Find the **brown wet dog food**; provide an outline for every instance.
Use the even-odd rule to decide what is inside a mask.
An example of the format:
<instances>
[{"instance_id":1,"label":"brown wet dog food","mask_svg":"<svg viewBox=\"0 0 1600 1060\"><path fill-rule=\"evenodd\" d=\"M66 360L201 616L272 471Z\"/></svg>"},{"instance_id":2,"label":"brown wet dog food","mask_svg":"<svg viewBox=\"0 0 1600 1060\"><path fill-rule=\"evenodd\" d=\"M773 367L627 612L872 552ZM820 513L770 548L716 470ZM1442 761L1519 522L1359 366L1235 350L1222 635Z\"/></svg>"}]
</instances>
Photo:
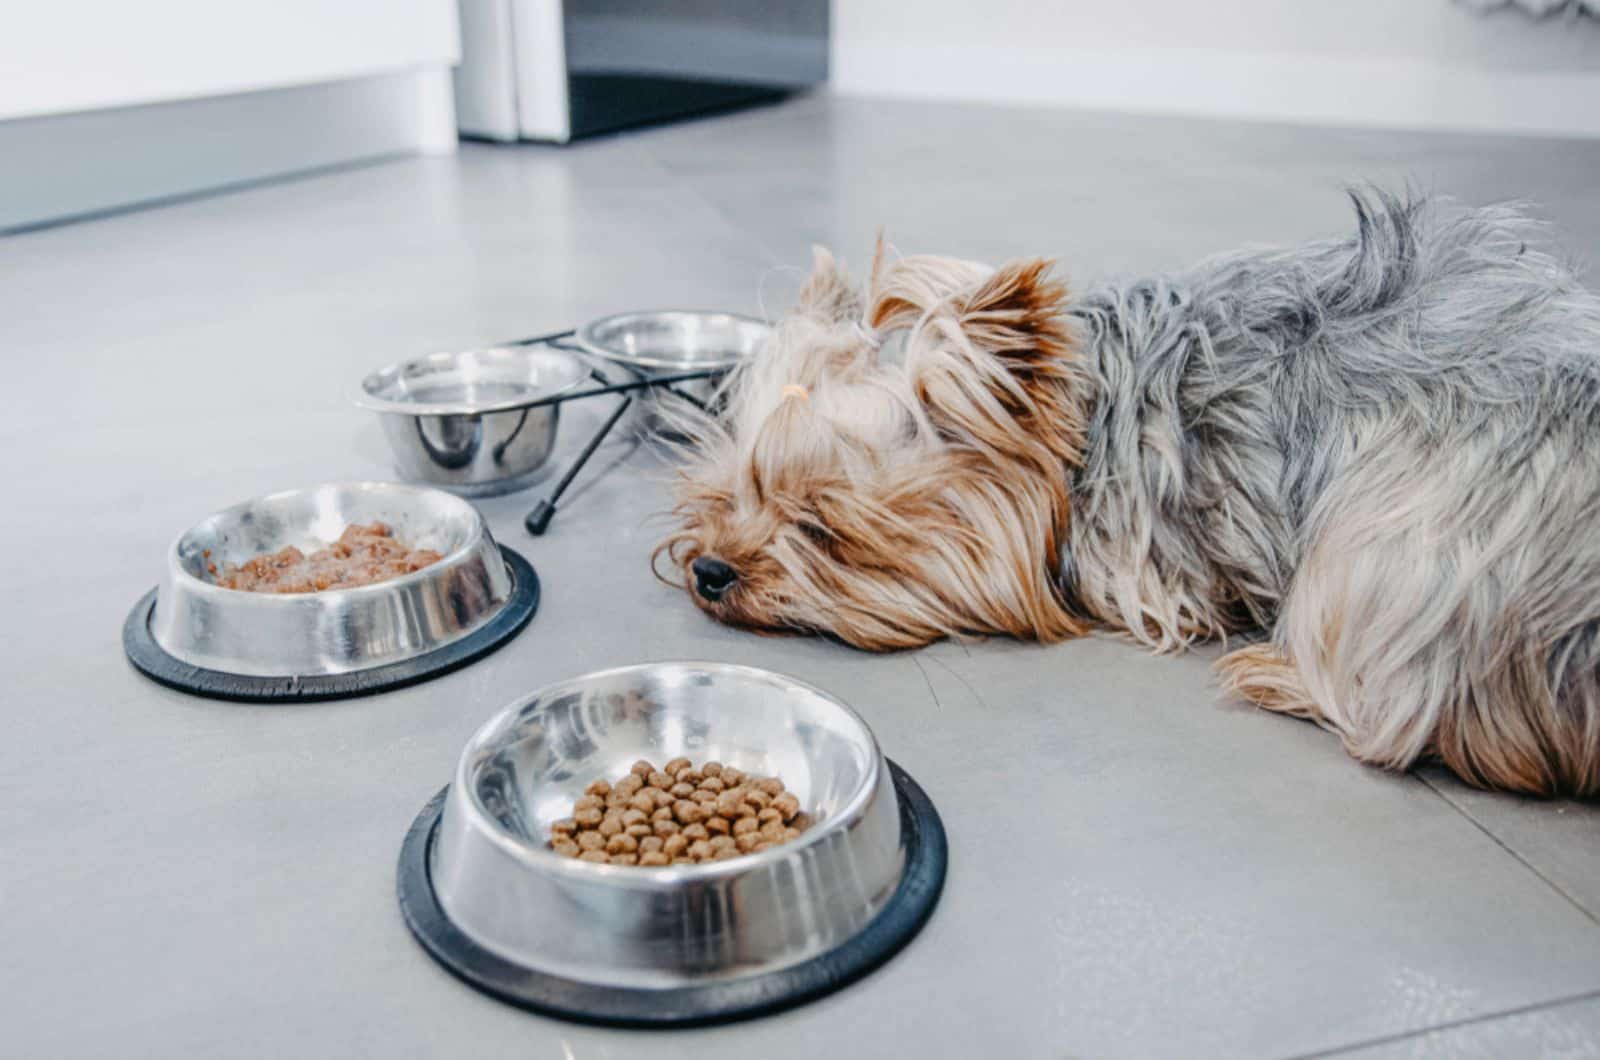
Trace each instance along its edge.
<instances>
[{"instance_id":1,"label":"brown wet dog food","mask_svg":"<svg viewBox=\"0 0 1600 1060\"><path fill-rule=\"evenodd\" d=\"M676 758L659 768L641 759L616 783L596 779L574 804L572 814L552 824L549 846L559 854L591 862L648 867L711 862L753 853L796 839L813 821L778 778L752 776L713 761L696 770L687 758Z\"/></svg>"},{"instance_id":2,"label":"brown wet dog food","mask_svg":"<svg viewBox=\"0 0 1600 1060\"><path fill-rule=\"evenodd\" d=\"M228 565L217 578L217 584L230 589L264 593L292 594L351 588L390 580L430 566L443 558L438 552L427 549L412 549L395 539L389 526L377 521L371 525L351 524L343 531L337 541L308 555L291 545L274 553L254 557L240 566Z\"/></svg>"}]
</instances>

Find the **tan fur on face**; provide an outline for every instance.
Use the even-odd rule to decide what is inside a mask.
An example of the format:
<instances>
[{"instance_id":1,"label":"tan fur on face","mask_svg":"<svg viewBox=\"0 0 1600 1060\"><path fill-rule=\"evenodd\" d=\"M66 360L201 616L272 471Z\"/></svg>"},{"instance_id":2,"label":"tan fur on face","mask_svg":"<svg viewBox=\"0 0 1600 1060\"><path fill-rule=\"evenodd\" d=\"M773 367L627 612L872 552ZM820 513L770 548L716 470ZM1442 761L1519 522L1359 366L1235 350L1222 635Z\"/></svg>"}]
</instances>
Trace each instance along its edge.
<instances>
[{"instance_id":1,"label":"tan fur on face","mask_svg":"<svg viewBox=\"0 0 1600 1060\"><path fill-rule=\"evenodd\" d=\"M997 633L1056 641L1085 631L1065 608L1056 582L1068 513L1067 481L1082 447L1084 384L1062 308L1066 293L1042 260L1019 261L995 270L949 258L919 257L885 264L881 248L865 300L827 251L818 251L812 276L766 352L730 381L726 422L699 419L687 425L698 445L680 480L677 514L684 525L657 552L682 569L702 555L718 558L738 572L737 585L716 603L691 593L697 604L720 621L762 629L822 632L869 650L906 648L960 633ZM879 352L889 339L904 351L898 360Z\"/></svg>"}]
</instances>

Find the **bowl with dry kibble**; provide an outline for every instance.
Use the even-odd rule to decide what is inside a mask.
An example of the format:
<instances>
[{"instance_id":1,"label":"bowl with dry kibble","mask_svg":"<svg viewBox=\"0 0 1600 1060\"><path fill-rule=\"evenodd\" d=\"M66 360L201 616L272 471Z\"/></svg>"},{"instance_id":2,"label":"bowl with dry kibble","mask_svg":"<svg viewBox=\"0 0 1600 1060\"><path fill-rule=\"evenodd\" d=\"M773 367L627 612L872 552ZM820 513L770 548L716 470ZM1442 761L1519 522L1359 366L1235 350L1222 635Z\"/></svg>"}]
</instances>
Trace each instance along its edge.
<instances>
[{"instance_id":1,"label":"bowl with dry kibble","mask_svg":"<svg viewBox=\"0 0 1600 1060\"><path fill-rule=\"evenodd\" d=\"M839 698L781 674L722 663L670 662L624 667L561 681L520 699L481 727L460 756L453 782L420 813L402 848L397 889L408 925L427 950L453 973L490 994L537 1011L591 1022L659 1026L704 1023L756 1015L816 997L858 978L896 953L932 914L945 874L946 840L938 814L920 786L884 756L866 722Z\"/></svg>"}]
</instances>

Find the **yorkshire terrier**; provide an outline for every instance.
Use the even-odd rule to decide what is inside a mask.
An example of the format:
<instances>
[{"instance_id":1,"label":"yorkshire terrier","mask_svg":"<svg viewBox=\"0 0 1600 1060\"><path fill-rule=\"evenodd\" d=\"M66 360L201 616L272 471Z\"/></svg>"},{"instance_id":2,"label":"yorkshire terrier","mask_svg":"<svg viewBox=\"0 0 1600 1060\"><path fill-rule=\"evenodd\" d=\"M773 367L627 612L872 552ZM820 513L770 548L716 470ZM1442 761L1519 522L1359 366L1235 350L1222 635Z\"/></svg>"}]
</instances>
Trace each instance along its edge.
<instances>
[{"instance_id":1,"label":"yorkshire terrier","mask_svg":"<svg viewBox=\"0 0 1600 1060\"><path fill-rule=\"evenodd\" d=\"M905 649L952 636L995 633L1050 642L1110 628L1162 652L1210 638L1247 637L1217 663L1224 686L1267 709L1311 719L1335 733L1358 760L1397 770L1434 758L1473 785L1546 795L1600 795L1600 303L1559 260L1529 244L1530 223L1509 207L1469 210L1369 190L1352 193L1357 231L1347 239L1220 257L1175 277L1108 286L1070 299L1046 260L1016 260L997 269L946 257L875 258L864 294L822 249L794 309L777 327L768 349L727 381L724 413L685 424L693 443L678 486L680 530L660 546L699 606L716 619L749 628L826 633L865 650Z\"/></svg>"}]
</instances>

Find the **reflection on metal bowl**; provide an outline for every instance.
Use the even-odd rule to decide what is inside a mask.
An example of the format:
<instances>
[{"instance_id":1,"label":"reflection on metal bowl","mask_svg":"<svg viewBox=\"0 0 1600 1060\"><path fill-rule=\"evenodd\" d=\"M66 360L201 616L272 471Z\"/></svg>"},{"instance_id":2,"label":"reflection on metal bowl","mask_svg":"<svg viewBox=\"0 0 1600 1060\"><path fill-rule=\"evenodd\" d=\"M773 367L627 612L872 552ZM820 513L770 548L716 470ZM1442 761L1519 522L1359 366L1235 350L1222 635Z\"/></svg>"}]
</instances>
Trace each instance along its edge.
<instances>
[{"instance_id":1,"label":"reflection on metal bowl","mask_svg":"<svg viewBox=\"0 0 1600 1060\"><path fill-rule=\"evenodd\" d=\"M364 379L355 400L359 406L378 412L401 477L446 488L466 496L492 495L522 488L539 479L553 450L560 416L560 404L534 404L572 390L589 375L581 360L569 353L542 344L427 355L373 372Z\"/></svg>"},{"instance_id":2,"label":"reflection on metal bowl","mask_svg":"<svg viewBox=\"0 0 1600 1060\"><path fill-rule=\"evenodd\" d=\"M899 808L889 769L869 729L855 713L828 694L781 675L723 663L652 663L586 675L536 691L490 720L466 746L444 806L430 868L434 893L447 918L478 945L520 966L580 982L646 990L741 978L784 969L836 948L864 929L893 896L905 867ZM752 773L779 776L817 822L798 839L771 849L713 863L654 868L592 864L560 856L545 846L549 828L595 778L617 779L640 757L659 765L679 755L700 763L713 759Z\"/></svg>"},{"instance_id":3,"label":"reflection on metal bowl","mask_svg":"<svg viewBox=\"0 0 1600 1060\"><path fill-rule=\"evenodd\" d=\"M762 351L772 329L763 321L733 313L680 310L658 310L623 313L593 321L580 328L575 337L586 353L623 366L645 377L700 371L724 372ZM674 388L704 405L714 398L717 380L711 379L676 384ZM671 422L658 414L660 403L672 397L653 393L643 400L645 427L660 428Z\"/></svg>"},{"instance_id":4,"label":"reflection on metal bowl","mask_svg":"<svg viewBox=\"0 0 1600 1060\"><path fill-rule=\"evenodd\" d=\"M269 495L217 512L185 532L169 550L150 632L163 651L189 665L232 674L263 676L299 676L347 673L412 658L462 638L488 621L507 601L512 585L504 560L478 512L468 502L437 490L393 484L363 483L326 485ZM257 593L224 588L215 583L207 567L234 564L293 545L308 553L337 538L347 525L383 521L407 545L441 552L441 561L404 576L355 588L296 594Z\"/></svg>"}]
</instances>

